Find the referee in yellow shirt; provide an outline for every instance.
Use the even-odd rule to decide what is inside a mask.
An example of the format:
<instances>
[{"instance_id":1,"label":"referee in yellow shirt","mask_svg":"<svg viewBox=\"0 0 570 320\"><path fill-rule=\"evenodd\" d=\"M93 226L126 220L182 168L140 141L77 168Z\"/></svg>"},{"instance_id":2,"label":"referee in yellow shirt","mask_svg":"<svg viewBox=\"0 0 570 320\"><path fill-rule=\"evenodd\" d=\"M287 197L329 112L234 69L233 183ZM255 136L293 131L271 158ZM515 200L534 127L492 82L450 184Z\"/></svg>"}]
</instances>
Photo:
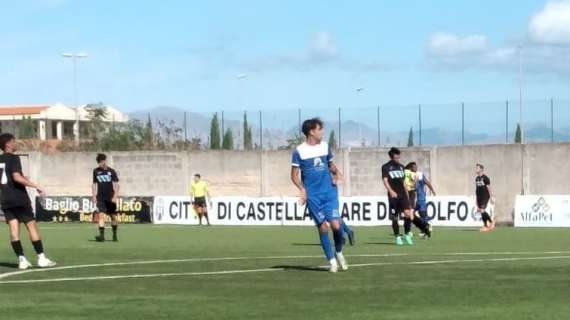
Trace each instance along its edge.
<instances>
[{"instance_id":1,"label":"referee in yellow shirt","mask_svg":"<svg viewBox=\"0 0 570 320\"><path fill-rule=\"evenodd\" d=\"M206 198L207 197L209 201L211 207L211 197L209 191L208 184L204 181L201 180L201 174L195 174L194 179L191 185L191 192L194 209L198 215L199 219L199 224L202 225L202 217L205 217L208 226L210 226L208 215L208 208Z\"/></svg>"}]
</instances>

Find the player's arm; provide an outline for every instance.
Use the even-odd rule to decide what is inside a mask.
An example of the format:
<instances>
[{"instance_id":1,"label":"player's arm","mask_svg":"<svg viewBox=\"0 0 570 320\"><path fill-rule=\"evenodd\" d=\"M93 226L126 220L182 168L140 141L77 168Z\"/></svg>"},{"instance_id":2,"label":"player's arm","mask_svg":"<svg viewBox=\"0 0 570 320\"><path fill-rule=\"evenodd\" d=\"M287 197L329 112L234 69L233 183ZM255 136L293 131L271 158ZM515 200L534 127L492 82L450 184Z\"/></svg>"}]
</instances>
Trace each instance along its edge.
<instances>
[{"instance_id":1,"label":"player's arm","mask_svg":"<svg viewBox=\"0 0 570 320\"><path fill-rule=\"evenodd\" d=\"M21 172L14 172L12 175L13 181L17 182L18 183L27 187L36 189L40 195L41 196L43 196L45 192L43 188L40 185L33 182L24 176L23 176Z\"/></svg>"},{"instance_id":2,"label":"player's arm","mask_svg":"<svg viewBox=\"0 0 570 320\"><path fill-rule=\"evenodd\" d=\"M388 177L384 177L383 179L383 183L385 187L388 191L389 195L393 198L397 198L398 195L397 194L393 189L390 184L388 180Z\"/></svg>"},{"instance_id":3,"label":"player's arm","mask_svg":"<svg viewBox=\"0 0 570 320\"><path fill-rule=\"evenodd\" d=\"M116 203L119 194L120 188L119 179L117 174L113 169L112 174L113 193L113 196L112 201Z\"/></svg>"},{"instance_id":4,"label":"player's arm","mask_svg":"<svg viewBox=\"0 0 570 320\"><path fill-rule=\"evenodd\" d=\"M295 166L292 166L291 171L291 179L293 183L299 190L301 194L300 197L300 204L303 205L305 204L307 198L306 191L300 178L300 168Z\"/></svg>"},{"instance_id":5,"label":"player's arm","mask_svg":"<svg viewBox=\"0 0 570 320\"><path fill-rule=\"evenodd\" d=\"M333 183L336 185L341 181L343 180L343 176L342 172L341 172L333 161L329 161L329 169L333 176Z\"/></svg>"},{"instance_id":6,"label":"player's arm","mask_svg":"<svg viewBox=\"0 0 570 320\"><path fill-rule=\"evenodd\" d=\"M424 176L425 183L426 185L434 196L436 195L436 193L433 187L433 186L428 178Z\"/></svg>"},{"instance_id":7,"label":"player's arm","mask_svg":"<svg viewBox=\"0 0 570 320\"><path fill-rule=\"evenodd\" d=\"M120 186L119 182L117 181L118 182L113 182L113 202L116 202L119 194Z\"/></svg>"}]
</instances>

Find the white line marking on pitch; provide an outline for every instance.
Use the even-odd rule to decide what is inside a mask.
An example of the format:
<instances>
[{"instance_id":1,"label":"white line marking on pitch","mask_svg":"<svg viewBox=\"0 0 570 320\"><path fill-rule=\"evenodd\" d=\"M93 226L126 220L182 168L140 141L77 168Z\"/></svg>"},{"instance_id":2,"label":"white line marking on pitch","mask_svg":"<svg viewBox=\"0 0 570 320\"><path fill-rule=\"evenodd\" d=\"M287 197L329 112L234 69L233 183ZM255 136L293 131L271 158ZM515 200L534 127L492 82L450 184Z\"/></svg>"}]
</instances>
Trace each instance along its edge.
<instances>
[{"instance_id":1,"label":"white line marking on pitch","mask_svg":"<svg viewBox=\"0 0 570 320\"><path fill-rule=\"evenodd\" d=\"M121 279L144 278L176 277L179 276L197 276L220 275L254 273L269 272L284 271L288 269L287 267L279 267L277 268L249 269L241 270L234 270L207 272L166 273L158 274L142 274L130 275L108 276L101 276L85 277L44 279L26 280L20 280L0 281L0 284L18 284L39 283L56 282L79 281L100 280ZM545 257L524 257L502 258L478 259L435 260L427 261L395 262L387 262L359 264L349 265L352 268L375 266L404 265L424 265L447 264L485 262L500 262L521 261L544 260L570 259L570 256L547 256ZM320 268L324 268L322 265Z\"/></svg>"},{"instance_id":2,"label":"white line marking on pitch","mask_svg":"<svg viewBox=\"0 0 570 320\"><path fill-rule=\"evenodd\" d=\"M42 269L31 269L0 274L0 280L10 277L30 273L52 271L74 269L89 268L113 266L143 265L154 264L180 263L183 262L205 262L228 261L251 260L263 260L286 259L297 259L318 258L322 258L322 255L302 255L298 256L276 256L254 257L231 257L209 258L195 258L181 259L161 260L139 261L108 263L95 264L73 265ZM349 257L390 257L405 256L410 255L403 253L396 253L392 254L376 254L378 255L371 254L353 255Z\"/></svg>"},{"instance_id":3,"label":"white line marking on pitch","mask_svg":"<svg viewBox=\"0 0 570 320\"><path fill-rule=\"evenodd\" d=\"M24 274L40 272L75 269L100 267L138 265L159 264L191 262L204 262L227 261L254 260L292 259L322 258L322 255L301 255L297 256L281 256L249 257L230 257L208 258L196 258L180 259L160 260L140 261L118 262L111 263L91 264L64 266L46 269L33 269L11 272L0 274L0 281L7 278ZM426 256L467 255L525 255L548 254L570 254L570 251L552 251L548 252L487 252L445 253L437 254L439 253L425 254ZM413 256L413 254L399 253L393 253L389 254L370 254L348 255L346 257L386 257Z\"/></svg>"}]
</instances>

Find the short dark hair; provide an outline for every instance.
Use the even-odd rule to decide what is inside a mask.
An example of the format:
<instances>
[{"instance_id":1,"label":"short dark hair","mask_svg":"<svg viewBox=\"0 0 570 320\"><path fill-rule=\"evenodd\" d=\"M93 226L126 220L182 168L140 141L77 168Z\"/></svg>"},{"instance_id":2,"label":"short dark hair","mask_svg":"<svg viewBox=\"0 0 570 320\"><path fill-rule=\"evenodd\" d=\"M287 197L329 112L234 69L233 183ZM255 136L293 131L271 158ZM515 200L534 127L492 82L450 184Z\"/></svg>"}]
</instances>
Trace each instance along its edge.
<instances>
[{"instance_id":1,"label":"short dark hair","mask_svg":"<svg viewBox=\"0 0 570 320\"><path fill-rule=\"evenodd\" d=\"M9 133L4 133L0 135L0 149L3 151L5 151L5 147L7 143L15 139L15 137L13 134Z\"/></svg>"},{"instance_id":2,"label":"short dark hair","mask_svg":"<svg viewBox=\"0 0 570 320\"><path fill-rule=\"evenodd\" d=\"M198 178L201 178L201 175L198 173L197 172L194 176Z\"/></svg>"},{"instance_id":3,"label":"short dark hair","mask_svg":"<svg viewBox=\"0 0 570 320\"><path fill-rule=\"evenodd\" d=\"M396 155L400 155L400 153L401 153L399 149L395 147L393 147L389 150L388 154L391 159Z\"/></svg>"},{"instance_id":4,"label":"short dark hair","mask_svg":"<svg viewBox=\"0 0 570 320\"><path fill-rule=\"evenodd\" d=\"M106 160L107 158L107 156L105 154L99 153L96 158L97 163L99 163Z\"/></svg>"},{"instance_id":5,"label":"short dark hair","mask_svg":"<svg viewBox=\"0 0 570 320\"><path fill-rule=\"evenodd\" d=\"M302 131L306 138L307 137L308 137L310 133L310 131L317 128L317 126L321 127L322 129L323 125L323 122L318 118L311 118L313 119L308 119L303 122L302 127Z\"/></svg>"},{"instance_id":6,"label":"short dark hair","mask_svg":"<svg viewBox=\"0 0 570 320\"><path fill-rule=\"evenodd\" d=\"M412 162L408 163L405 167L405 169L409 170L413 169L411 168L416 165L416 162Z\"/></svg>"},{"instance_id":7,"label":"short dark hair","mask_svg":"<svg viewBox=\"0 0 570 320\"><path fill-rule=\"evenodd\" d=\"M480 168L482 170L484 170L484 166L482 164L478 163L475 165Z\"/></svg>"}]
</instances>

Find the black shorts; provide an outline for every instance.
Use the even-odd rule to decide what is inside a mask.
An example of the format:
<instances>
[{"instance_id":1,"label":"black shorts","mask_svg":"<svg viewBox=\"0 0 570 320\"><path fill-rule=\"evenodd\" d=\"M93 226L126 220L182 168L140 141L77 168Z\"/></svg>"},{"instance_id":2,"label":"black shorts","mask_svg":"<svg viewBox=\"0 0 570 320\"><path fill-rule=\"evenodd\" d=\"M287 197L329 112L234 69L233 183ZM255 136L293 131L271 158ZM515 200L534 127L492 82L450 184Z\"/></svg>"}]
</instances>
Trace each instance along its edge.
<instances>
[{"instance_id":1,"label":"black shorts","mask_svg":"<svg viewBox=\"0 0 570 320\"><path fill-rule=\"evenodd\" d=\"M403 212L412 208L409 200L408 197L402 196L397 197L399 198L395 198L389 197L389 204L390 220L398 220Z\"/></svg>"},{"instance_id":2,"label":"black shorts","mask_svg":"<svg viewBox=\"0 0 570 320\"><path fill-rule=\"evenodd\" d=\"M117 207L116 203L115 203L110 200L99 200L98 198L97 203L97 212L100 213L104 213L110 215L117 215Z\"/></svg>"},{"instance_id":3,"label":"black shorts","mask_svg":"<svg viewBox=\"0 0 570 320\"><path fill-rule=\"evenodd\" d=\"M207 208L206 199L205 197L195 197L194 200L194 207L197 208Z\"/></svg>"},{"instance_id":4,"label":"black shorts","mask_svg":"<svg viewBox=\"0 0 570 320\"><path fill-rule=\"evenodd\" d=\"M479 198L479 196L476 200L477 203L477 207L480 209L486 209L490 200L491 199L487 197Z\"/></svg>"},{"instance_id":5,"label":"black shorts","mask_svg":"<svg viewBox=\"0 0 570 320\"><path fill-rule=\"evenodd\" d=\"M3 209L4 214L6 223L8 223L12 220L16 219L17 220L21 223L27 223L31 221L35 221L35 218L33 210L31 206L23 206L21 207L15 207L11 208Z\"/></svg>"}]
</instances>

